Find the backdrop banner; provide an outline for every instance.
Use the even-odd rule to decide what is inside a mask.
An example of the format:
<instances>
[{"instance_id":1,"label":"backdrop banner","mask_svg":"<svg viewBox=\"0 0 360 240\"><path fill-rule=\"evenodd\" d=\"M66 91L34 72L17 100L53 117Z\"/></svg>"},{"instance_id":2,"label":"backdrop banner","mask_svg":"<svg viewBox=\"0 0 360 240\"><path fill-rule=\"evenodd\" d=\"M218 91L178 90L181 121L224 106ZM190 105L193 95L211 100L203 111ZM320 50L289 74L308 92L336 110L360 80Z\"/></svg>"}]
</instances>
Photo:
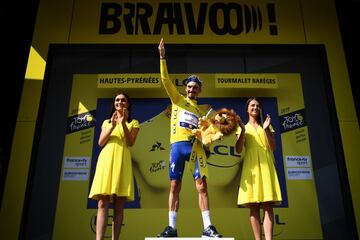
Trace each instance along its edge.
<instances>
[{"instance_id":1,"label":"backdrop banner","mask_svg":"<svg viewBox=\"0 0 360 240\"><path fill-rule=\"evenodd\" d=\"M131 149L133 160L135 188L135 200L126 204L124 223L121 234L123 239L142 239L156 236L168 222L168 199L169 183L168 170L170 143L170 101L159 83L159 75L145 73L129 74L74 74L68 117L68 129L65 140L61 178L58 197L53 239L94 239L97 207L97 201L87 199L95 169L98 155L101 149L97 144L102 122L109 117L112 105L112 98L116 92L124 91L132 97L132 117L140 121L140 129L136 143ZM274 129L276 133L277 148L274 153L283 199L283 203L274 209L275 216L274 235L278 239L322 239L322 234L312 164L303 98L300 74L224 74L220 73L212 74L195 73L203 80L202 92L198 102L201 105L209 105L215 110L224 107L234 110L246 123L247 119L245 101L252 96L259 97L263 104L264 113L271 115ZM252 233L249 221L249 209L237 206L237 198L243 157L235 151L236 136L233 134L213 143L210 148L211 154L208 160L209 177L208 182L212 221L225 237L234 237L238 239L252 239ZM181 205L178 215L178 232L181 237L196 237L201 233L202 225L195 186L190 172L185 169L181 194ZM189 74L171 74L172 79L180 92L184 91L185 86L182 80ZM112 211L110 210L107 235L111 236Z\"/></svg>"}]
</instances>

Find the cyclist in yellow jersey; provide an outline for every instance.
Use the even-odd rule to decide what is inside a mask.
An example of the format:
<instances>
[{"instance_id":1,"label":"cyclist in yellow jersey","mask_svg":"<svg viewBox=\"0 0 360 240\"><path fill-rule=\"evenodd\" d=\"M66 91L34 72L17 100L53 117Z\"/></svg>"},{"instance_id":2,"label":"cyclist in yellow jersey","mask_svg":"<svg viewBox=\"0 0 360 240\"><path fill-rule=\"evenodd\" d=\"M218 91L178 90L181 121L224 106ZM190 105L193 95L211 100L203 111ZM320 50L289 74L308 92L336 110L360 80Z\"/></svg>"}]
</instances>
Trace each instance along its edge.
<instances>
[{"instance_id":1,"label":"cyclist in yellow jersey","mask_svg":"<svg viewBox=\"0 0 360 240\"><path fill-rule=\"evenodd\" d=\"M188 161L192 155L193 143L191 139L193 135L191 130L197 128L198 118L204 114L197 104L197 98L201 90L202 83L199 77L194 75L187 78L186 85L186 97L180 94L169 78L165 57L165 46L162 38L158 47L160 58L160 65L161 79L165 89L172 103L172 108L170 130L170 137L171 149L169 167L170 186L169 199L169 225L157 237L177 237L176 221L176 217L179 206L179 198L181 187L181 182L185 164L185 161ZM222 237L211 223L210 219L209 204L206 176L204 176L199 168L203 168L201 158L197 156L195 168L193 174L199 199L199 207L202 214L204 229L201 235L209 237Z\"/></svg>"}]
</instances>

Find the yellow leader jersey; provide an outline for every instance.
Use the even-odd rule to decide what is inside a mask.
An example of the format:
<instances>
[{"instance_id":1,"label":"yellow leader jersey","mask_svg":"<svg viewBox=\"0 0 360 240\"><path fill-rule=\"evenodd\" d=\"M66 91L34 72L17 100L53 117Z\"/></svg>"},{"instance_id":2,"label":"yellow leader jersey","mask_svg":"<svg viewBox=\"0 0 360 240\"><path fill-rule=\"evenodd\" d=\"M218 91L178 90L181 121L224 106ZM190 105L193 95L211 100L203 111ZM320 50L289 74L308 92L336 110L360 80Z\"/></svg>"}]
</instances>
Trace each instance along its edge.
<instances>
[{"instance_id":1,"label":"yellow leader jersey","mask_svg":"<svg viewBox=\"0 0 360 240\"><path fill-rule=\"evenodd\" d=\"M166 60L162 59L160 62L160 67L161 79L165 89L172 103L172 108L170 130L170 144L181 141L188 141L189 137L193 136L192 129L198 128L198 118L206 113L197 105L197 101L184 96L179 93L175 86L170 79L169 76L166 63Z\"/></svg>"}]
</instances>

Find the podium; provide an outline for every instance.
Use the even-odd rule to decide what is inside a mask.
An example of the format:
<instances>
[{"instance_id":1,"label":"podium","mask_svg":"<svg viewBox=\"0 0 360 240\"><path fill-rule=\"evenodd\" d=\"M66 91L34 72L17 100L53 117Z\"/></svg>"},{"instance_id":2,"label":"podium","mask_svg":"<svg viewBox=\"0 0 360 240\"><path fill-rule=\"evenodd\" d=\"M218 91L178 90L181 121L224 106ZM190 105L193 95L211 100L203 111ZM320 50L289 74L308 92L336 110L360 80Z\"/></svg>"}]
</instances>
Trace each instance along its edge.
<instances>
[{"instance_id":1,"label":"podium","mask_svg":"<svg viewBox=\"0 0 360 240\"><path fill-rule=\"evenodd\" d=\"M203 237L187 237L181 238L183 237L167 238L150 237L146 237L145 240L213 240L217 239L222 240L235 240L235 238L219 238Z\"/></svg>"}]
</instances>

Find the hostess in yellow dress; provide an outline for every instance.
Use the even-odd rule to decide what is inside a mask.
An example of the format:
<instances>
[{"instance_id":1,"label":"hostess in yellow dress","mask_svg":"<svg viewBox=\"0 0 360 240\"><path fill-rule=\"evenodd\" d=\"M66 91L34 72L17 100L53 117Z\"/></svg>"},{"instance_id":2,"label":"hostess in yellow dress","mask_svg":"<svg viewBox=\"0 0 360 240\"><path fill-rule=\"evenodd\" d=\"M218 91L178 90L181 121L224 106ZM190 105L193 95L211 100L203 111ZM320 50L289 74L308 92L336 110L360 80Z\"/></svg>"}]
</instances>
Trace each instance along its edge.
<instances>
[{"instance_id":1,"label":"hostess in yellow dress","mask_svg":"<svg viewBox=\"0 0 360 240\"><path fill-rule=\"evenodd\" d=\"M278 178L275 166L275 161L273 153L270 149L267 141L264 129L260 125L255 129L249 122L245 126L245 140L244 144L245 150L245 155L244 157L238 196L238 205L245 205L249 203L259 203L272 201L276 204L280 204L282 200L281 192ZM270 131L274 132L273 128L269 125ZM238 128L237 134L240 134L241 128Z\"/></svg>"},{"instance_id":2,"label":"hostess in yellow dress","mask_svg":"<svg viewBox=\"0 0 360 240\"><path fill-rule=\"evenodd\" d=\"M132 164L131 154L129 148L126 144L123 128L122 128L121 124L117 124L113 130L108 141L102 149L99 155L97 163L94 177L90 192L88 197L93 199L98 200L98 195L107 195L121 197L125 197L129 201L134 201L134 184ZM139 124L138 120L133 119L130 123L126 123L126 124L130 132L132 128L139 128ZM102 128L110 128L111 124L108 119L102 123Z\"/></svg>"}]
</instances>

